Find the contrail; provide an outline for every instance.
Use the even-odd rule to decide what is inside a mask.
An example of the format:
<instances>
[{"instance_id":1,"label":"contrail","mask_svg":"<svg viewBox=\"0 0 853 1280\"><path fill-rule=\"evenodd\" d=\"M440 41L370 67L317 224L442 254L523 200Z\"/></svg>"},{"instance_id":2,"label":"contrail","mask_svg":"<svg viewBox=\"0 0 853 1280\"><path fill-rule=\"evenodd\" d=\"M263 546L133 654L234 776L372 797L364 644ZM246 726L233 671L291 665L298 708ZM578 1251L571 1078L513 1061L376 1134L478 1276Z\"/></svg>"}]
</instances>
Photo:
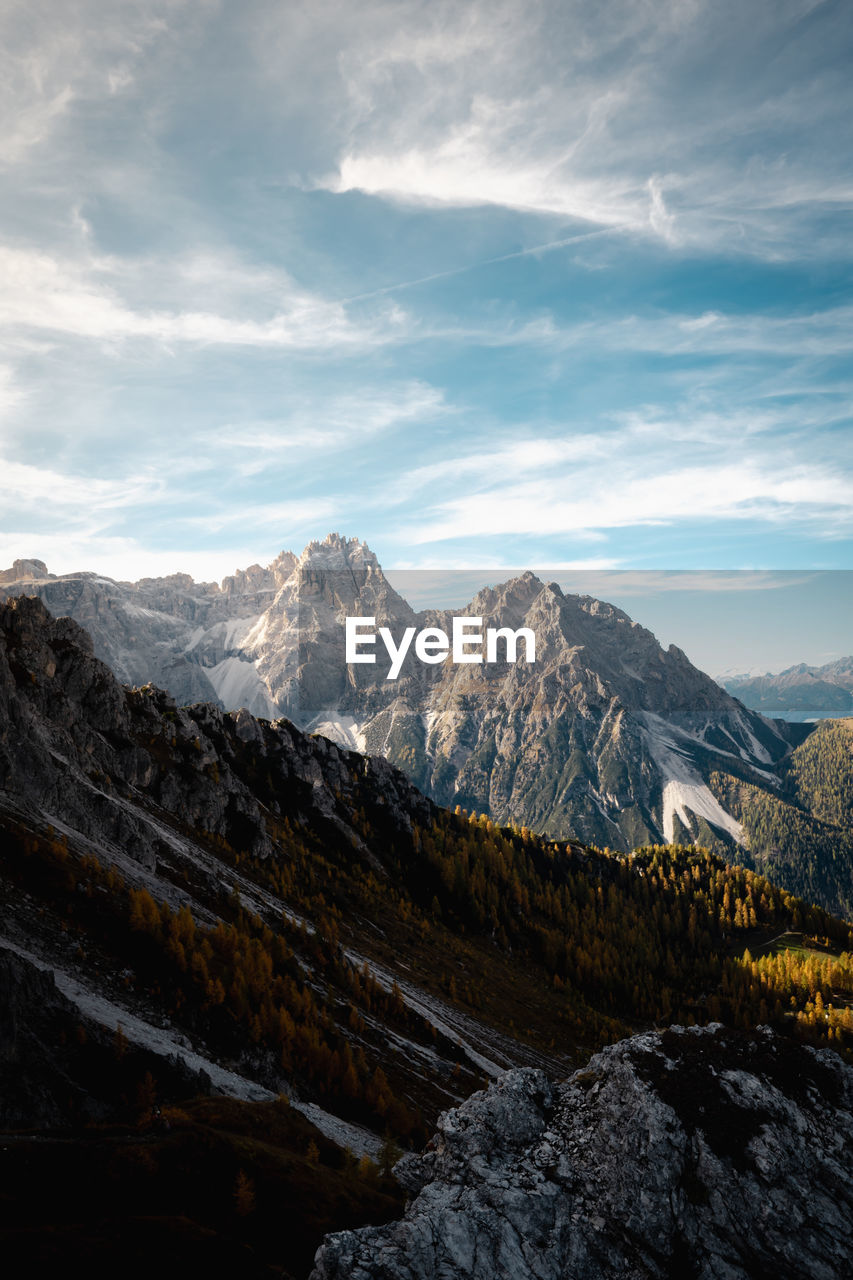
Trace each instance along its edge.
<instances>
[{"instance_id":1,"label":"contrail","mask_svg":"<svg viewBox=\"0 0 853 1280\"><path fill-rule=\"evenodd\" d=\"M468 272L489 265L499 264L511 260L553 251L574 244L589 240L617 234L627 229L627 225L598 230L553 241L479 261L463 266L442 271L408 281L397 283L339 300L342 306L359 301L366 300Z\"/></svg>"}]
</instances>

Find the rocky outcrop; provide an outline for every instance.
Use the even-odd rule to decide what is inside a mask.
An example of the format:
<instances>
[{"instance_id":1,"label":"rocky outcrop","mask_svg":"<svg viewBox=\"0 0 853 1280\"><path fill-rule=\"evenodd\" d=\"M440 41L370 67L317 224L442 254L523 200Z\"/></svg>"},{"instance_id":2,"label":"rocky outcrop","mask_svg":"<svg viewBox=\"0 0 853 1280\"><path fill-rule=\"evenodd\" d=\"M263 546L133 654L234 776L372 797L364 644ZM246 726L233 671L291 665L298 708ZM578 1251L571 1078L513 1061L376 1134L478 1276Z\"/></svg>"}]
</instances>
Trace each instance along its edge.
<instances>
[{"instance_id":1,"label":"rocky outcrop","mask_svg":"<svg viewBox=\"0 0 853 1280\"><path fill-rule=\"evenodd\" d=\"M0 572L0 585L7 585L26 582L30 583L38 581L42 581L54 576L48 574L47 567L44 562L38 559L16 559L11 568Z\"/></svg>"},{"instance_id":2,"label":"rocky outcrop","mask_svg":"<svg viewBox=\"0 0 853 1280\"><path fill-rule=\"evenodd\" d=\"M853 1264L853 1071L833 1053L796 1046L764 1028L746 1035L715 1026L645 1034L606 1048L558 1089L535 1070L516 1070L441 1118L437 1134L422 1157L405 1156L396 1172L413 1197L402 1222L329 1236L318 1253L311 1280L566 1280L718 1278L728 1280L843 1280Z\"/></svg>"}]
</instances>

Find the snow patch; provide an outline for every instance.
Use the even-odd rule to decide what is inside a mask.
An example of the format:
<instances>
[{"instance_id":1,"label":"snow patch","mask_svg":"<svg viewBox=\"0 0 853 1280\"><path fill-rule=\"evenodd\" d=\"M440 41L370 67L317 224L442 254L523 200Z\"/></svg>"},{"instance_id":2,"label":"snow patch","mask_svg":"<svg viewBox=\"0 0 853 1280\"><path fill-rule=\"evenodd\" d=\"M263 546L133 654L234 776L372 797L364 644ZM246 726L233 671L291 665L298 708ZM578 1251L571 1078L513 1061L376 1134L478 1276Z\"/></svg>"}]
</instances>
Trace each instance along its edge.
<instances>
[{"instance_id":1,"label":"snow patch","mask_svg":"<svg viewBox=\"0 0 853 1280\"><path fill-rule=\"evenodd\" d=\"M278 718L278 710L253 663L231 655L210 668L204 668L205 674L212 685L218 697L227 710L236 710L243 707L255 716L271 719Z\"/></svg>"},{"instance_id":2,"label":"snow patch","mask_svg":"<svg viewBox=\"0 0 853 1280\"><path fill-rule=\"evenodd\" d=\"M212 646L216 649L225 651L244 648L247 637L263 616L255 614L247 617L238 617L220 621L208 628L198 627L193 630L187 641L185 652L189 652L198 647L206 648Z\"/></svg>"},{"instance_id":3,"label":"snow patch","mask_svg":"<svg viewBox=\"0 0 853 1280\"><path fill-rule=\"evenodd\" d=\"M663 812L663 835L666 843L674 843L675 819L676 814L686 827L690 829L689 811L730 834L738 844L745 844L743 826L726 812L711 792L700 775L682 753L673 738L671 728L650 713L646 713L646 739L649 751L660 771L663 784L662 804Z\"/></svg>"},{"instance_id":4,"label":"snow patch","mask_svg":"<svg viewBox=\"0 0 853 1280\"><path fill-rule=\"evenodd\" d=\"M152 619L174 632L180 632L186 625L182 619L161 611L144 607L128 601L122 601L121 606L126 615L136 618Z\"/></svg>"},{"instance_id":5,"label":"snow patch","mask_svg":"<svg viewBox=\"0 0 853 1280\"><path fill-rule=\"evenodd\" d=\"M364 753L366 749L366 738L361 723L350 716L342 715L333 709L321 712L306 728L306 732L321 735L346 748Z\"/></svg>"},{"instance_id":6,"label":"snow patch","mask_svg":"<svg viewBox=\"0 0 853 1280\"><path fill-rule=\"evenodd\" d=\"M726 812L703 782L689 782L681 780L666 781L663 791L663 823L664 839L666 843L674 843L674 819L676 814L689 830L690 826L688 810L697 816L703 817L713 825L726 831L740 844L744 844L744 834L742 825Z\"/></svg>"}]
</instances>

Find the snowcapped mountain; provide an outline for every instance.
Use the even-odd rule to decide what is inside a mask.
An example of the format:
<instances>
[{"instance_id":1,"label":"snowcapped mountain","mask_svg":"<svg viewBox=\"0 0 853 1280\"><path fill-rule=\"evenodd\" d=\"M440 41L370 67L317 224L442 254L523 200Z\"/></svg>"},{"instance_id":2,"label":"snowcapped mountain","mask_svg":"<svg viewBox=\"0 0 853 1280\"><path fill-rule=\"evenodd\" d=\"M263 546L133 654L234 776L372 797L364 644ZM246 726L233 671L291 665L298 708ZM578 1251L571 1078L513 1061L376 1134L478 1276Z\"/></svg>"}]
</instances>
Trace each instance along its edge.
<instances>
[{"instance_id":1,"label":"snowcapped mountain","mask_svg":"<svg viewBox=\"0 0 853 1280\"><path fill-rule=\"evenodd\" d=\"M204 700L271 719L284 715L300 726L372 755L384 755L438 802L489 812L495 819L623 850L650 841L739 842L743 830L708 784L717 769L764 788L777 786L776 767L791 749L791 729L749 710L697 668L674 645L664 651L652 634L609 603L568 594L528 573L478 594L460 615L482 617L486 626L528 628L537 636L536 661L424 665L409 654L396 681L386 680L387 664L347 666L344 653L344 618L369 615L399 639L406 627L451 629L453 616L448 611L414 611L388 583L373 552L361 542L333 534L296 556L285 551L267 568L255 565L217 584L196 584L186 574L125 584L87 573L54 577L40 561L21 561L0 577L0 597L36 593L54 615L69 615L91 632L96 652L125 683L166 686L181 705Z\"/></svg>"}]
</instances>

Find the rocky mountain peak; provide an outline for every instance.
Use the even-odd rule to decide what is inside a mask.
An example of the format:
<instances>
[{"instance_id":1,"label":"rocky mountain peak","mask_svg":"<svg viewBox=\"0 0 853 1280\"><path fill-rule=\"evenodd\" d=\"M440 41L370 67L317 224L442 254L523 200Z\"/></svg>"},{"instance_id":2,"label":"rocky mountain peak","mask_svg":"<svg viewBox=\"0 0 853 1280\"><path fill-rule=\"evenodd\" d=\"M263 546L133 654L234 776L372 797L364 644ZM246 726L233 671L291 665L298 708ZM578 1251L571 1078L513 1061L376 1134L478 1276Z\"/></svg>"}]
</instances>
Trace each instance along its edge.
<instances>
[{"instance_id":1,"label":"rocky mountain peak","mask_svg":"<svg viewBox=\"0 0 853 1280\"><path fill-rule=\"evenodd\" d=\"M195 584L187 574L121 584L88 573L41 580L32 587L54 615L70 614L92 634L96 652L124 682L168 687L180 705L203 701L270 719L284 715L351 748L386 757L439 802L488 812L499 821L522 823L560 838L574 837L622 849L663 838L739 839L740 827L708 789L710 773L721 764L765 785L790 745L781 728L749 713L674 647L664 652L654 635L611 604L545 584L530 570L481 591L464 609L415 612L388 582L374 553L361 540L332 533L295 555L284 551L266 568L257 562L216 584ZM449 634L454 614L483 617L485 626L533 630L537 657L475 665L420 663L411 647L397 679L387 680L390 662L380 645L375 664L346 664L343 627L347 616L372 616L399 641L405 628L439 627ZM30 589L18 566L0 581L0 598Z\"/></svg>"},{"instance_id":2,"label":"rocky mountain peak","mask_svg":"<svg viewBox=\"0 0 853 1280\"><path fill-rule=\"evenodd\" d=\"M236 569L234 574L223 578L221 585L221 591L230 598L266 592L273 593L279 589L292 573L298 562L296 556L291 552L283 550L270 564L264 567L257 563L251 565L245 569Z\"/></svg>"},{"instance_id":3,"label":"rocky mountain peak","mask_svg":"<svg viewBox=\"0 0 853 1280\"><path fill-rule=\"evenodd\" d=\"M16 559L10 569L0 571L0 584L45 580L53 576L49 574L46 564L38 559Z\"/></svg>"},{"instance_id":4,"label":"rocky mountain peak","mask_svg":"<svg viewBox=\"0 0 853 1280\"><path fill-rule=\"evenodd\" d=\"M348 538L335 532L327 535L322 541L313 540L305 547L298 561L300 567L322 568L343 570L351 568L368 569L379 569L378 559L368 546L356 537Z\"/></svg>"}]
</instances>

